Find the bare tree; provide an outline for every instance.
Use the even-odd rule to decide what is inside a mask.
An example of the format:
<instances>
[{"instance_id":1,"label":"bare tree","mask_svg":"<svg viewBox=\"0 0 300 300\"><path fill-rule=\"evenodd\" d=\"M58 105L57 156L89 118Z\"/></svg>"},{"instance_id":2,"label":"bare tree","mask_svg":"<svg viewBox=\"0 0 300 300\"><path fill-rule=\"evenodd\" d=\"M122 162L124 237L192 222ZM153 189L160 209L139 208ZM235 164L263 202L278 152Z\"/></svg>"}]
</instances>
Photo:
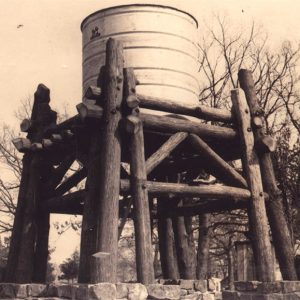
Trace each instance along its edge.
<instances>
[{"instance_id":1,"label":"bare tree","mask_svg":"<svg viewBox=\"0 0 300 300\"><path fill-rule=\"evenodd\" d=\"M19 185L22 168L21 156L11 143L11 139L16 136L15 131L10 127L6 125L3 125L0 132L0 163L2 171L0 175L0 216L1 214L0 223L0 233L10 232L12 228L13 217L15 212L16 206L16 201Z\"/></svg>"},{"instance_id":2,"label":"bare tree","mask_svg":"<svg viewBox=\"0 0 300 300\"><path fill-rule=\"evenodd\" d=\"M246 68L252 71L256 80L255 85L260 104L265 113L268 131L274 133L278 132L283 127L290 123L299 133L300 117L299 76L297 73L297 66L300 56L300 45L285 41L279 49L271 50L268 47L268 36L262 30L253 23L251 27L247 29L243 28L233 30L228 19L216 16L216 27L206 29L203 40L199 43L201 62L199 70L202 89L200 93L200 101L208 104L214 107L230 107L230 90L238 87L238 83L237 72L242 68Z\"/></svg>"}]
</instances>

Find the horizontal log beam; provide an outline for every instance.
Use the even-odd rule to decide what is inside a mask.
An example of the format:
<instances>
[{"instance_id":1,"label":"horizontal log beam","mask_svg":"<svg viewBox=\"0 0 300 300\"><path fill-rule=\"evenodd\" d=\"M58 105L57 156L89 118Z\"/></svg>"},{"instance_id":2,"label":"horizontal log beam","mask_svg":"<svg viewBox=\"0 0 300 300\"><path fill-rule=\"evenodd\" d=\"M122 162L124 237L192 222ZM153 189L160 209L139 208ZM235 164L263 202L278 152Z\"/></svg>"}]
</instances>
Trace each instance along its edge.
<instances>
[{"instance_id":1,"label":"horizontal log beam","mask_svg":"<svg viewBox=\"0 0 300 300\"><path fill-rule=\"evenodd\" d=\"M86 197L87 192L85 188L81 190L77 191L61 196L56 196L48 199L43 203L41 208L45 211L50 213L65 214L72 214L83 215L84 202ZM129 202L125 200L119 200L119 218L130 218L131 196Z\"/></svg>"},{"instance_id":2,"label":"horizontal log beam","mask_svg":"<svg viewBox=\"0 0 300 300\"><path fill-rule=\"evenodd\" d=\"M237 133L234 129L218 126L206 124L195 122L188 120L180 119L169 116L163 116L141 113L140 117L143 122L143 125L146 130L148 129L155 131L172 133L183 132L193 133L203 137L203 138L208 139L233 140L237 138ZM96 105L87 104L80 105L81 114L81 118L87 118L88 114L90 118L101 120L103 113L102 108ZM90 111L90 114L87 112Z\"/></svg>"},{"instance_id":3,"label":"horizontal log beam","mask_svg":"<svg viewBox=\"0 0 300 300\"><path fill-rule=\"evenodd\" d=\"M194 133L206 139L231 140L235 140L238 136L236 131L230 128L199 123L188 120L184 120L168 116L162 116L147 114L141 114L140 116L143 123L145 129L156 130L162 132L167 132L171 133L182 132Z\"/></svg>"},{"instance_id":4,"label":"horizontal log beam","mask_svg":"<svg viewBox=\"0 0 300 300\"><path fill-rule=\"evenodd\" d=\"M200 118L209 121L218 121L226 123L233 123L234 118L231 112L224 109L215 108L203 105L197 104L186 104L182 105L169 99L154 97L138 94L136 99L130 99L129 103L139 103L140 107L149 109L171 113L180 114ZM94 86L90 86L87 90L85 96L86 98L96 100L101 100L101 88ZM130 100L134 100L133 102Z\"/></svg>"},{"instance_id":5,"label":"horizontal log beam","mask_svg":"<svg viewBox=\"0 0 300 300\"><path fill-rule=\"evenodd\" d=\"M173 210L168 211L164 217L195 216L203 213L207 213L224 212L237 209L246 209L249 204L249 200L245 199L210 199L210 200L202 203L189 206L179 207ZM158 218L158 215L155 215L154 218Z\"/></svg>"},{"instance_id":6,"label":"horizontal log beam","mask_svg":"<svg viewBox=\"0 0 300 300\"><path fill-rule=\"evenodd\" d=\"M63 196L55 197L48 199L45 201L42 208L47 211L51 213L66 214L82 214L83 210L83 206L86 193L86 191L84 190L80 190Z\"/></svg>"},{"instance_id":7,"label":"horizontal log beam","mask_svg":"<svg viewBox=\"0 0 300 300\"><path fill-rule=\"evenodd\" d=\"M168 211L166 217L187 216L193 216L197 215L201 213L207 213L227 211L235 209L245 209L248 207L249 201L243 198L235 199L221 198L219 199L207 199L201 203L196 203L195 205L191 205L182 207L178 207L173 210ZM55 197L49 199L45 201L42 208L51 213L63 214L82 215L83 211L84 200L86 195L86 190L81 190L63 196ZM132 215L127 210L129 206L122 203L127 201L119 200L120 212L120 218L132 218ZM153 219L158 217L154 210Z\"/></svg>"},{"instance_id":8,"label":"horizontal log beam","mask_svg":"<svg viewBox=\"0 0 300 300\"><path fill-rule=\"evenodd\" d=\"M233 187L224 186L220 185L209 185L193 186L185 184L159 182L145 181L143 186L147 189L149 193L157 195L171 194L179 196L188 197L201 197L216 198L245 199L249 199L251 195L249 191L245 189ZM121 186L120 188L121 192L130 192L130 184L129 180L123 179L121 182Z\"/></svg>"},{"instance_id":9,"label":"horizontal log beam","mask_svg":"<svg viewBox=\"0 0 300 300\"><path fill-rule=\"evenodd\" d=\"M225 110L211 107L198 104L199 105L185 104L183 105L168 99L156 98L143 95L137 95L140 102L140 107L155 110L184 115L191 116L203 119L209 121L218 121L228 123L232 123L234 119L230 111Z\"/></svg>"},{"instance_id":10,"label":"horizontal log beam","mask_svg":"<svg viewBox=\"0 0 300 300\"><path fill-rule=\"evenodd\" d=\"M71 129L75 126L82 125L82 121L80 115L78 114L54 126L49 127L46 131L46 134L59 133L63 130Z\"/></svg>"}]
</instances>

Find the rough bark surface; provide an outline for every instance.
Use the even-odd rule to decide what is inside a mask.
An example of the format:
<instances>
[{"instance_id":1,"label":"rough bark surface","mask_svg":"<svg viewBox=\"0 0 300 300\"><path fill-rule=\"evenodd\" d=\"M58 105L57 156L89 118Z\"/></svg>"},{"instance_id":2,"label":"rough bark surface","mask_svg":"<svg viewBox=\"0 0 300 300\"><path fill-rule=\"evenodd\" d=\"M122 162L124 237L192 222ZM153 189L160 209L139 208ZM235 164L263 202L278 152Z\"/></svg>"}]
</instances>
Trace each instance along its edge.
<instances>
[{"instance_id":1,"label":"rough bark surface","mask_svg":"<svg viewBox=\"0 0 300 300\"><path fill-rule=\"evenodd\" d=\"M197 262L196 275L197 279L208 279L208 265L209 255L210 233L209 227L210 223L210 214L204 213L199 215L199 232L198 243L197 258Z\"/></svg>"},{"instance_id":2,"label":"rough bark surface","mask_svg":"<svg viewBox=\"0 0 300 300\"><path fill-rule=\"evenodd\" d=\"M259 165L259 161L254 146L254 137L251 128L251 120L248 106L243 91L238 89L232 90L232 101L236 116L237 124L239 129L241 142L244 148L242 161L245 174L246 172L248 186L251 192L251 194L249 222L252 222L251 227L253 231L253 245L255 249L254 253L260 253L256 259L257 265L257 274L258 280L266 282L273 281L274 277L272 263L272 255L271 246L268 227L268 223L264 198L261 175Z\"/></svg>"},{"instance_id":3,"label":"rough bark surface","mask_svg":"<svg viewBox=\"0 0 300 300\"><path fill-rule=\"evenodd\" d=\"M104 91L104 108L103 119L104 123L102 143L101 168L99 181L100 189L100 193L99 206L97 211L98 221L97 253L109 253L108 258L102 259L100 257L99 263L93 264L93 268L98 270L98 272L91 272L98 275L91 280L94 282L116 282L117 269L118 228L119 206L120 173L121 153L121 148L119 128L119 123L121 118L121 114L120 110L123 96L123 65L124 61L123 54L123 48L120 42L110 38L107 43L106 54L106 67Z\"/></svg>"},{"instance_id":4,"label":"rough bark surface","mask_svg":"<svg viewBox=\"0 0 300 300\"><path fill-rule=\"evenodd\" d=\"M272 234L273 242L276 254L280 267L281 272L284 280L297 280L297 276L294 264L294 257L292 240L290 234L287 221L285 217L281 192L277 187L273 166L270 153L260 152L258 154L260 162L263 184L265 190L269 195L269 202L267 207L268 216ZM263 119L256 94L254 83L251 72L244 69L239 71L239 79L241 86L245 93L248 104L252 116L259 116ZM259 129L254 129L254 135L257 140L263 135L264 128Z\"/></svg>"}]
</instances>

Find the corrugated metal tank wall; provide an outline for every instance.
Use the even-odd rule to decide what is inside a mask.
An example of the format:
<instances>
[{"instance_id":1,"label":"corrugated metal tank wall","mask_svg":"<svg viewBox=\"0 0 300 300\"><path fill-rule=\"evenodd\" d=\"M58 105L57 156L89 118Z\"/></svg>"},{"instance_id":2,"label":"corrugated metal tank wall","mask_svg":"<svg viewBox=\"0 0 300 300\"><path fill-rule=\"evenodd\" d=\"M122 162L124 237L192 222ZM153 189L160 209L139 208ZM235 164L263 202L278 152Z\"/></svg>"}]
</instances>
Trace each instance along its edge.
<instances>
[{"instance_id":1,"label":"corrugated metal tank wall","mask_svg":"<svg viewBox=\"0 0 300 300\"><path fill-rule=\"evenodd\" d=\"M174 8L156 5L125 5L98 11L89 16L83 21L81 26L83 37L83 92L89 85L96 85L100 67L105 64L105 47L107 39L111 37L121 40L124 45L125 67L133 67L138 80L137 93L150 96L165 98L181 103L193 103L198 102L199 87L197 76L199 66L198 61L197 32L198 24L194 17L187 13Z\"/></svg>"}]
</instances>

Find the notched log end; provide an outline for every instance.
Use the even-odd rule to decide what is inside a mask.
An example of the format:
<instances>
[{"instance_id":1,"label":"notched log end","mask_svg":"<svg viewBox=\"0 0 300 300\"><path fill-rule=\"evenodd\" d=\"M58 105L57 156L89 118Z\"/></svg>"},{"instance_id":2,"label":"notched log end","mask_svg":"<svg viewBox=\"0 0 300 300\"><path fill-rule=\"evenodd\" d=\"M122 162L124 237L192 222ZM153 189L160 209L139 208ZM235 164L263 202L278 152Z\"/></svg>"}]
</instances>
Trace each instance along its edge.
<instances>
[{"instance_id":1,"label":"notched log end","mask_svg":"<svg viewBox=\"0 0 300 300\"><path fill-rule=\"evenodd\" d=\"M21 122L20 127L21 132L28 132L33 126L33 122L29 119L25 119Z\"/></svg>"},{"instance_id":2,"label":"notched log end","mask_svg":"<svg viewBox=\"0 0 300 300\"><path fill-rule=\"evenodd\" d=\"M132 94L133 95L129 95L126 99L127 106L132 109L138 107L140 102L136 95Z\"/></svg>"},{"instance_id":3,"label":"notched log end","mask_svg":"<svg viewBox=\"0 0 300 300\"><path fill-rule=\"evenodd\" d=\"M39 84L35 93L34 92L34 96L35 100L39 102L40 103L49 103L50 101L50 89L43 84Z\"/></svg>"},{"instance_id":4,"label":"notched log end","mask_svg":"<svg viewBox=\"0 0 300 300\"><path fill-rule=\"evenodd\" d=\"M261 129L263 127L264 123L263 118L258 116L254 116L252 119L252 126L256 129Z\"/></svg>"},{"instance_id":5,"label":"notched log end","mask_svg":"<svg viewBox=\"0 0 300 300\"><path fill-rule=\"evenodd\" d=\"M99 100L101 97L101 88L97 86L89 86L85 92L84 97L88 99L95 100Z\"/></svg>"},{"instance_id":6,"label":"notched log end","mask_svg":"<svg viewBox=\"0 0 300 300\"><path fill-rule=\"evenodd\" d=\"M58 134L52 134L50 138L50 139L53 143L57 143L62 141L63 139L62 135Z\"/></svg>"},{"instance_id":7,"label":"notched log end","mask_svg":"<svg viewBox=\"0 0 300 300\"><path fill-rule=\"evenodd\" d=\"M44 148L43 147L42 143L33 143L30 148L31 150L35 152L36 151L40 151Z\"/></svg>"},{"instance_id":8,"label":"notched log end","mask_svg":"<svg viewBox=\"0 0 300 300\"><path fill-rule=\"evenodd\" d=\"M19 152L25 152L29 150L30 150L31 146L31 141L29 139L25 138L16 138L12 140L12 142L16 148Z\"/></svg>"},{"instance_id":9,"label":"notched log end","mask_svg":"<svg viewBox=\"0 0 300 300\"><path fill-rule=\"evenodd\" d=\"M266 135L260 138L260 139L256 141L256 148L258 152L263 153L267 153L274 152L276 149L276 143L275 139L268 135Z\"/></svg>"},{"instance_id":10,"label":"notched log end","mask_svg":"<svg viewBox=\"0 0 300 300\"><path fill-rule=\"evenodd\" d=\"M240 85L243 90L246 88L246 83L254 84L253 81L252 76L252 72L250 70L244 69L240 69L238 73L238 77Z\"/></svg>"},{"instance_id":11,"label":"notched log end","mask_svg":"<svg viewBox=\"0 0 300 300\"><path fill-rule=\"evenodd\" d=\"M82 120L84 120L88 118L101 119L103 112L102 108L99 106L95 104L83 103L79 103L81 104L76 105L77 110Z\"/></svg>"},{"instance_id":12,"label":"notched log end","mask_svg":"<svg viewBox=\"0 0 300 300\"><path fill-rule=\"evenodd\" d=\"M50 148L53 144L53 142L49 139L43 139L42 142L43 147L46 148Z\"/></svg>"},{"instance_id":13,"label":"notched log end","mask_svg":"<svg viewBox=\"0 0 300 300\"><path fill-rule=\"evenodd\" d=\"M139 117L131 115L126 118L125 125L126 131L129 133L134 134L138 132L140 128L142 123Z\"/></svg>"}]
</instances>

